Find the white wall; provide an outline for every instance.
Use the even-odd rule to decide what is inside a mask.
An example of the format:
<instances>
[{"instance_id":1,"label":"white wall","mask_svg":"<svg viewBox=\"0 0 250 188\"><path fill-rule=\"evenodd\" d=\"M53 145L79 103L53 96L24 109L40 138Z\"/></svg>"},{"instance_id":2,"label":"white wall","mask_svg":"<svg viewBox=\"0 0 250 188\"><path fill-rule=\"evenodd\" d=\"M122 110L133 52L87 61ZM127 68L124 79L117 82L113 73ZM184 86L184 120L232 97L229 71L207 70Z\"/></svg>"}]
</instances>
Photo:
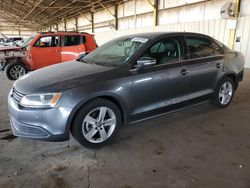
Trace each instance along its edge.
<instances>
[{"instance_id":1,"label":"white wall","mask_svg":"<svg viewBox=\"0 0 250 188\"><path fill-rule=\"evenodd\" d=\"M211 20L220 18L220 9L222 5L231 0L214 0L210 1L204 0L159 0L159 25L162 25L175 23L190 22L205 20ZM153 27L153 9L147 0L130 0L118 6L119 30L136 28L149 27ZM114 30L114 18L106 9L94 13L94 19L95 25L98 29L95 30L95 32L101 32L110 30ZM78 24L81 31L85 31L91 29L91 22L89 21L91 18L90 14L78 17ZM67 20L67 26L71 31L73 26ZM109 11L114 15L114 7L108 7ZM64 25L62 25L59 30L64 30ZM104 22L102 30L101 26ZM183 6L188 4L190 6Z\"/></svg>"},{"instance_id":2,"label":"white wall","mask_svg":"<svg viewBox=\"0 0 250 188\"><path fill-rule=\"evenodd\" d=\"M250 16L245 16L240 18L238 23L236 37L240 37L240 42L236 42L234 48L235 50L240 51L245 55L246 61L246 65L244 65L248 68L250 68Z\"/></svg>"},{"instance_id":3,"label":"white wall","mask_svg":"<svg viewBox=\"0 0 250 188\"><path fill-rule=\"evenodd\" d=\"M100 33L96 33L95 36L98 43L98 44L102 44L116 37L136 33L142 33L158 31L181 31L203 33L209 35L226 44L229 40L229 30L227 29L229 22L230 21L219 19L215 19L217 20L211 20L192 22L173 24L162 25L155 28L151 27L138 28L126 30L114 31L116 30L110 31L108 31Z\"/></svg>"},{"instance_id":4,"label":"white wall","mask_svg":"<svg viewBox=\"0 0 250 188\"><path fill-rule=\"evenodd\" d=\"M96 32L96 38L98 43L101 44L117 36L128 34L132 32L136 33L140 32L157 31L186 31L204 33L216 38L226 44L228 44L229 40L229 30L228 26L231 21L221 19L220 14L220 10L223 4L224 4L230 0L214 0L210 1L202 0L160 0L159 5L159 26L155 28L153 26L153 15L152 8L149 3L145 0L129 1L119 6L118 10L119 20L119 32L111 29L102 33ZM188 4L188 6L182 6Z\"/></svg>"},{"instance_id":5,"label":"white wall","mask_svg":"<svg viewBox=\"0 0 250 188\"><path fill-rule=\"evenodd\" d=\"M1 35L2 34L8 37L19 37L17 36L26 37L32 35L36 33L36 31L26 28L22 27L18 27L12 23L11 23L6 20L2 18L1 19L1 14L0 16L0 33ZM2 38L2 36L0 35L0 38Z\"/></svg>"},{"instance_id":6,"label":"white wall","mask_svg":"<svg viewBox=\"0 0 250 188\"><path fill-rule=\"evenodd\" d=\"M241 16L250 16L250 1L248 0L241 0Z\"/></svg>"},{"instance_id":7,"label":"white wall","mask_svg":"<svg viewBox=\"0 0 250 188\"><path fill-rule=\"evenodd\" d=\"M17 30L0 30L0 34L1 34L2 34L8 37L28 37L37 33L36 31L28 30L20 30L20 32ZM2 38L2 36L0 35L0 38Z\"/></svg>"},{"instance_id":8,"label":"white wall","mask_svg":"<svg viewBox=\"0 0 250 188\"><path fill-rule=\"evenodd\" d=\"M227 45L229 44L230 26L233 20L226 20L221 18L220 13L220 8L227 2L233 1L231 0L159 0L159 26L154 27L153 14L153 9L147 0L130 0L118 6L118 31L115 30L114 25L114 17L106 10L104 10L94 13L96 39L99 45L116 37L134 33L140 33L158 31L185 31L202 33L207 34L217 39ZM242 0L241 12L237 32L237 36L242 38L241 42L235 44L235 49L239 50L245 54L248 59L250 59L250 52L248 52L250 48L250 18L250 0ZM91 32L90 14L78 18L79 31ZM64 23L59 24L59 30L64 30ZM109 10L114 14L114 7L109 7ZM67 28L73 27L67 21L67 23ZM250 61L247 61L246 67L250 67Z\"/></svg>"}]
</instances>

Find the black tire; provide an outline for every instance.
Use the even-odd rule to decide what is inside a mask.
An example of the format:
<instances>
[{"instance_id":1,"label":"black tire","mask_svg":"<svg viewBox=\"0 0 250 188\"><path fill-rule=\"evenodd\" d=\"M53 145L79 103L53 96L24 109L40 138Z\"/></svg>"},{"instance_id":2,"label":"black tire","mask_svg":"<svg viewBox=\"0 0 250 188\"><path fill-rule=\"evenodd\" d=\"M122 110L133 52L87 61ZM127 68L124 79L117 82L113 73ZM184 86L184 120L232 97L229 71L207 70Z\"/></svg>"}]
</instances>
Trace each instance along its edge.
<instances>
[{"instance_id":1,"label":"black tire","mask_svg":"<svg viewBox=\"0 0 250 188\"><path fill-rule=\"evenodd\" d=\"M28 70L26 68L22 63L16 62L11 62L13 63L8 63L5 68L5 73L6 77L10 80L16 80L22 76L26 74L27 74ZM13 74L14 70L15 68L16 70L16 74ZM18 68L20 69L19 73L18 71L17 67ZM23 72L20 72L21 71Z\"/></svg>"},{"instance_id":2,"label":"black tire","mask_svg":"<svg viewBox=\"0 0 250 188\"><path fill-rule=\"evenodd\" d=\"M235 83L231 78L227 77L224 78L219 82L217 86L211 102L213 103L211 104L219 108L224 108L228 106L231 102L234 96L235 88ZM220 97L220 92L222 88L222 86L226 83L231 83L232 87L232 93L230 99L227 103L223 104L221 100L222 100L222 97Z\"/></svg>"},{"instance_id":3,"label":"black tire","mask_svg":"<svg viewBox=\"0 0 250 188\"><path fill-rule=\"evenodd\" d=\"M112 102L108 100L100 98L91 101L86 104L80 108L75 117L71 128L71 132L74 138L83 146L87 148L94 149L100 148L101 147L111 142L113 139L118 133L119 129L121 125L121 113L118 107ZM87 116L91 112L96 109L101 107L106 107L111 110L113 115L115 115L116 120L115 127L109 137L105 140L98 143L94 143L86 138L84 135L83 131L86 131L85 127L89 126L92 127L88 129L92 129L91 130L95 128L97 131L97 127L94 126L100 126L95 124L93 127L92 125L87 123L85 125L84 121ZM98 127L98 130L94 136L92 137L95 139L101 139L100 129L102 129L102 127ZM105 130L106 133L113 129L109 128L111 129ZM96 114L97 117L101 114ZM108 128L107 126L105 129ZM81 129L83 128L84 130Z\"/></svg>"}]
</instances>

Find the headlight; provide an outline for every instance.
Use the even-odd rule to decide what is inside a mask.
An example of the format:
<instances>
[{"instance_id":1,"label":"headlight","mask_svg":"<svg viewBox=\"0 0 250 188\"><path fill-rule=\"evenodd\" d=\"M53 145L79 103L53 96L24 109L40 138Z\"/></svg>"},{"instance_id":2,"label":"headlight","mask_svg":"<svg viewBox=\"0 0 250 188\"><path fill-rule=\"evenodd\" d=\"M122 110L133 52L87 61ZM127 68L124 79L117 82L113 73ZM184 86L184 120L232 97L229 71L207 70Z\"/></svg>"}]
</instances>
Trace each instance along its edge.
<instances>
[{"instance_id":1,"label":"headlight","mask_svg":"<svg viewBox=\"0 0 250 188\"><path fill-rule=\"evenodd\" d=\"M36 108L50 108L55 107L55 106L59 100L61 96L61 93L49 93L47 94L35 94L27 95L22 98L20 102L20 106L21 105L25 107Z\"/></svg>"}]
</instances>

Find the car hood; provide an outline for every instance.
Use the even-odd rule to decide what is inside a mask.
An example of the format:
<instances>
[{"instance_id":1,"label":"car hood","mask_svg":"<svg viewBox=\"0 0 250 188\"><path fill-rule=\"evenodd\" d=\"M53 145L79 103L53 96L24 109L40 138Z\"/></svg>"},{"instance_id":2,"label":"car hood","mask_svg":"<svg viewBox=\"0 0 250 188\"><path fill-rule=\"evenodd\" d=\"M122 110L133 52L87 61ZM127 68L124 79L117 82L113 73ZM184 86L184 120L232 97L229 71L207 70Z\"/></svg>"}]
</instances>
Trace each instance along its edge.
<instances>
[{"instance_id":1,"label":"car hood","mask_svg":"<svg viewBox=\"0 0 250 188\"><path fill-rule=\"evenodd\" d=\"M15 89L20 92L26 94L36 93L55 92L59 92L63 91L83 85L89 83L94 83L104 77L103 73L104 74L115 68L113 67L106 67L93 64L88 64L77 61L69 61L71 62L66 62L59 64L54 65L34 71L24 76L17 80L14 84Z\"/></svg>"},{"instance_id":2,"label":"car hood","mask_svg":"<svg viewBox=\"0 0 250 188\"><path fill-rule=\"evenodd\" d=\"M15 46L16 47L11 46L9 47L0 47L0 51L6 51L17 50L21 50L22 48L23 47Z\"/></svg>"}]
</instances>

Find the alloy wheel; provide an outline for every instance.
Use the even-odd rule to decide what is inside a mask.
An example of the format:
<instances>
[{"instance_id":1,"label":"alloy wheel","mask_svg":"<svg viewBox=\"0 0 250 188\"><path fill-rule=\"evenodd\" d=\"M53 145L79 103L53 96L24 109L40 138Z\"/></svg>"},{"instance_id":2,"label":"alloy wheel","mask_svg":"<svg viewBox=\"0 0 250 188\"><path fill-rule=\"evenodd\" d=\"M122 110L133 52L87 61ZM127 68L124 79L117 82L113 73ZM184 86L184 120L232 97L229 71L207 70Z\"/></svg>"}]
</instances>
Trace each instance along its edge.
<instances>
[{"instance_id":1,"label":"alloy wheel","mask_svg":"<svg viewBox=\"0 0 250 188\"><path fill-rule=\"evenodd\" d=\"M230 101L232 99L233 93L233 87L231 82L227 81L228 82L223 83L219 91L219 102L223 105L227 105Z\"/></svg>"},{"instance_id":2,"label":"alloy wheel","mask_svg":"<svg viewBox=\"0 0 250 188\"><path fill-rule=\"evenodd\" d=\"M16 80L22 76L26 74L24 67L23 67L19 65L15 65L11 67L10 70L10 74L12 78Z\"/></svg>"},{"instance_id":3,"label":"alloy wheel","mask_svg":"<svg viewBox=\"0 0 250 188\"><path fill-rule=\"evenodd\" d=\"M82 132L84 136L89 142L94 143L99 143L103 142L109 138L111 136L115 129L116 125L116 118L115 114L112 109L111 109L107 107L99 107L90 111L85 117L82 124Z\"/></svg>"}]
</instances>

